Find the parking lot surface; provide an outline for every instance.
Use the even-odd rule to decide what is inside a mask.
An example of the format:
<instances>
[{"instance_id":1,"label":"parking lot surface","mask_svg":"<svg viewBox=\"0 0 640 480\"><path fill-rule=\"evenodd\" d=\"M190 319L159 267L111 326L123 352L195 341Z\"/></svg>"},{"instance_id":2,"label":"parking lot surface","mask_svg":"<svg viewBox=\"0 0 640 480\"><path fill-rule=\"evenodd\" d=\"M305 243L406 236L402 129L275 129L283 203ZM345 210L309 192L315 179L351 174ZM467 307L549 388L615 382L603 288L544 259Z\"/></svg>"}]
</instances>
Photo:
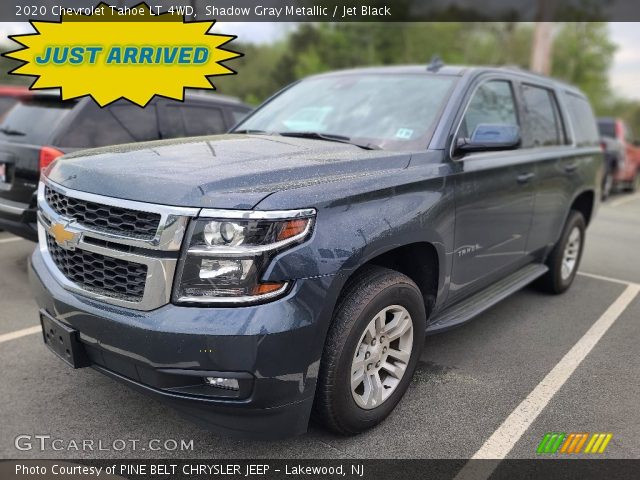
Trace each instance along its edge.
<instances>
[{"instance_id":1,"label":"parking lot surface","mask_svg":"<svg viewBox=\"0 0 640 480\"><path fill-rule=\"evenodd\" d=\"M90 369L71 370L44 347L36 328L38 314L27 283L27 258L35 245L0 232L0 337L1 431L0 454L3 458L186 458L466 458L498 451L508 458L533 458L545 432L609 432L614 435L602 458L640 458L640 412L637 407L640 391L640 295L634 294L640 283L640 195L615 197L603 205L589 229L581 271L569 293L552 297L527 287L462 327L427 339L418 371L406 396L387 420L370 432L351 438L336 437L312 425L308 433L298 438L275 442L239 441L217 436L179 417L173 410ZM14 444L17 435L46 435L61 439L61 450L45 449L17 450ZM148 440L194 440L191 450L151 450ZM104 450L78 451L68 445L69 440L102 442ZM130 444L121 452L109 448L116 439L139 439L135 449ZM532 416L532 405L541 412ZM507 447L499 438L510 438Z\"/></svg>"}]
</instances>

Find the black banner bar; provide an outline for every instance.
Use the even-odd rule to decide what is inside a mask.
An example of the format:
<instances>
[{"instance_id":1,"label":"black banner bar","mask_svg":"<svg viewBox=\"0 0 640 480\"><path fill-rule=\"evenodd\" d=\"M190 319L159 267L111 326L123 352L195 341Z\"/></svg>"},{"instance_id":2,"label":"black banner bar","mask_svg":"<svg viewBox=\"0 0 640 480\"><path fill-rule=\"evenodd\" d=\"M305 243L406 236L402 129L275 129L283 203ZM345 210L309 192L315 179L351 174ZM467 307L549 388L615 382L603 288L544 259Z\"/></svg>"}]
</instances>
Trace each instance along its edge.
<instances>
[{"instance_id":1,"label":"black banner bar","mask_svg":"<svg viewBox=\"0 0 640 480\"><path fill-rule=\"evenodd\" d=\"M85 460L0 460L0 476L3 480L16 479L129 479L160 479L183 480L214 479L237 480L241 479L272 480L297 479L396 480L406 479L479 480L489 478L493 480L564 479L598 480L637 479L640 468L640 460L556 459L532 460L399 460L219 460Z\"/></svg>"},{"instance_id":2,"label":"black banner bar","mask_svg":"<svg viewBox=\"0 0 640 480\"><path fill-rule=\"evenodd\" d=\"M155 13L171 11L194 21L215 20L225 22L379 22L488 21L640 21L640 5L633 0L405 0L268 0L261 1L235 0L148 0L147 2ZM0 22L16 22L34 20L58 21L62 12L95 13L99 0L92 2L84 0L3 0L0 4ZM107 7L117 9L138 5L141 0L106 0Z\"/></svg>"}]
</instances>

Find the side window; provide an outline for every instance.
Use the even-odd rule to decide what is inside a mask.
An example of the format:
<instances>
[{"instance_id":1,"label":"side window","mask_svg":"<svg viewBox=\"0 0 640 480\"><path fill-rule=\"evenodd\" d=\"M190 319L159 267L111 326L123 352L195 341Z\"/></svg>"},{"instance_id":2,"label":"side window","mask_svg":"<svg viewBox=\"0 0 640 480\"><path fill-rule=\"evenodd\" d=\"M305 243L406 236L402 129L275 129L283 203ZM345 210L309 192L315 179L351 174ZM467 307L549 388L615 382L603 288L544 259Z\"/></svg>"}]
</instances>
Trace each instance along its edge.
<instances>
[{"instance_id":1,"label":"side window","mask_svg":"<svg viewBox=\"0 0 640 480\"><path fill-rule=\"evenodd\" d=\"M159 138L156 110L155 105L147 105L144 109L135 105L115 105L110 107L111 112L116 119L131 135L137 141L142 141L155 140Z\"/></svg>"},{"instance_id":2,"label":"side window","mask_svg":"<svg viewBox=\"0 0 640 480\"><path fill-rule=\"evenodd\" d=\"M518 125L518 120L516 112L516 105L512 87L510 82L505 80L492 80L480 85L475 92L467 108L458 133L458 137L467 138L472 135L476 127L480 124L499 124Z\"/></svg>"},{"instance_id":3,"label":"side window","mask_svg":"<svg viewBox=\"0 0 640 480\"><path fill-rule=\"evenodd\" d=\"M555 96L551 90L526 84L522 86L522 94L525 113L524 129L523 134L523 147L538 147L564 144L564 137Z\"/></svg>"},{"instance_id":4,"label":"side window","mask_svg":"<svg viewBox=\"0 0 640 480\"><path fill-rule=\"evenodd\" d=\"M227 128L224 119L223 112L218 108L214 108L199 106L185 106L179 107L182 118L185 132L187 136L193 136L208 135L226 132Z\"/></svg>"},{"instance_id":5,"label":"side window","mask_svg":"<svg viewBox=\"0 0 640 480\"><path fill-rule=\"evenodd\" d=\"M594 146L599 144L599 136L597 127L593 112L587 99L570 92L566 92L565 96L567 109L569 113L574 132L576 146Z\"/></svg>"},{"instance_id":6,"label":"side window","mask_svg":"<svg viewBox=\"0 0 640 480\"><path fill-rule=\"evenodd\" d=\"M67 128L65 132L61 134L57 142L61 147L84 148L96 147L135 142L136 140L112 114L108 108L101 108L92 101L86 103L78 115Z\"/></svg>"}]
</instances>

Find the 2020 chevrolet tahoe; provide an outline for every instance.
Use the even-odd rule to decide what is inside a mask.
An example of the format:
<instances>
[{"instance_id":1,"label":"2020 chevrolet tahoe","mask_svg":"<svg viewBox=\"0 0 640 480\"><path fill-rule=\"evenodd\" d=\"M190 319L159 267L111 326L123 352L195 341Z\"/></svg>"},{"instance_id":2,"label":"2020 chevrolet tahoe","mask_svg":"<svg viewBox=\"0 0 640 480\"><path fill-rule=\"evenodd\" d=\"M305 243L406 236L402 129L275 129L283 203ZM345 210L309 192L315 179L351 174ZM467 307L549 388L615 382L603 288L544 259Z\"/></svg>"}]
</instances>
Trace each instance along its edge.
<instances>
[{"instance_id":1,"label":"2020 chevrolet tahoe","mask_svg":"<svg viewBox=\"0 0 640 480\"><path fill-rule=\"evenodd\" d=\"M354 434L376 425L392 411L407 389L422 350L425 335L461 324L532 281L552 294L566 291L575 277L585 241L585 231L597 206L603 163L596 124L587 98L575 88L543 77L508 69L416 66L363 69L319 75L298 82L271 98L227 135L145 143L73 153L58 160L45 171L38 189L39 246L31 258L30 277L39 304L45 343L73 367L88 366L164 400L198 422L239 436L282 437L306 431L311 414L335 433Z\"/></svg>"}]
</instances>

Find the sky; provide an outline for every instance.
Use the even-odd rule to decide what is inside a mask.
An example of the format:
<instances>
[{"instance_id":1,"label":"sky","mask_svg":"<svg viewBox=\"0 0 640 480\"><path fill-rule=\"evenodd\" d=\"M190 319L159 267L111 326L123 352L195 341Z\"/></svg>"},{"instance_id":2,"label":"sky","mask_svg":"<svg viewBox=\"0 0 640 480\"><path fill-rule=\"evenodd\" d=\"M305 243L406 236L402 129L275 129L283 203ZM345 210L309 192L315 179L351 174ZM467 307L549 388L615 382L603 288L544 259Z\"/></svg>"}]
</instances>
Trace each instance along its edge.
<instances>
[{"instance_id":1,"label":"sky","mask_svg":"<svg viewBox=\"0 0 640 480\"><path fill-rule=\"evenodd\" d=\"M609 26L612 41L618 45L618 49L616 52L613 66L610 72L610 81L614 92L621 96L640 100L640 23L631 22L627 23L610 23Z\"/></svg>"},{"instance_id":2,"label":"sky","mask_svg":"<svg viewBox=\"0 0 640 480\"><path fill-rule=\"evenodd\" d=\"M640 100L640 23L628 22L626 23L609 23L611 38L618 47L610 73L610 81L616 96ZM265 23L249 22L245 23L219 22L220 32L237 35L242 42L266 43L276 40L286 33L288 29L295 28L294 24L280 23ZM0 37L12 34L30 31L30 26L25 23L0 23Z\"/></svg>"}]
</instances>

